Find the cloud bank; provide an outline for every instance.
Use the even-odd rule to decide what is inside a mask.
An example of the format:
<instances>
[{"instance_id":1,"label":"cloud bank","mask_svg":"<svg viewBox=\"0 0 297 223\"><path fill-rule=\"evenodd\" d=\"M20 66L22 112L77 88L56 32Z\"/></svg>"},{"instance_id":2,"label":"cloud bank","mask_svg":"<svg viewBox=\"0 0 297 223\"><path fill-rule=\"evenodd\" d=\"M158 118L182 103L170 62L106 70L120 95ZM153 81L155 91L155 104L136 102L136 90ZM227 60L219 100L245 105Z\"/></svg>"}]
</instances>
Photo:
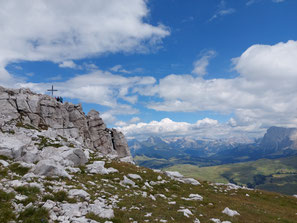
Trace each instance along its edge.
<instances>
[{"instance_id":1,"label":"cloud bank","mask_svg":"<svg viewBox=\"0 0 297 223\"><path fill-rule=\"evenodd\" d=\"M239 57L232 60L235 70L241 75L232 79L212 79L208 80L190 75L177 75L173 74L159 80L158 84L146 89L139 89L140 94L148 96L157 96L161 101L149 103L148 107L157 111L180 112L214 111L224 114L234 114L234 117L229 121L233 127L239 127L248 132L252 132L267 128L273 125L292 126L297 126L297 68L295 59L297 58L297 41L289 41L285 43L280 43L273 45L254 45L249 48Z\"/></svg>"},{"instance_id":2,"label":"cloud bank","mask_svg":"<svg viewBox=\"0 0 297 223\"><path fill-rule=\"evenodd\" d=\"M145 0L99 0L95 1L89 0L78 0L74 1L70 0L53 0L49 1L45 0L28 0L24 1L12 0L8 1L4 0L0 0L2 13L0 13L0 21L6 21L0 23L1 34L0 49L0 80L2 84L8 85L15 82L12 76L5 70L5 66L10 63L24 60L27 61L46 61L61 62L61 67L71 67L76 66L70 62L73 59L77 59L109 53L124 52L144 52L157 45L169 34L168 29L162 25L155 26L144 22L144 18L148 16L149 12Z\"/></svg>"},{"instance_id":3,"label":"cloud bank","mask_svg":"<svg viewBox=\"0 0 297 223\"><path fill-rule=\"evenodd\" d=\"M128 124L126 123L117 129L123 132L129 139L135 138L143 140L149 137L147 136L175 137L183 137L199 139L232 139L236 141L250 141L245 135L244 129L239 128L235 128L228 124L229 123L224 124L220 123L216 120L208 118L205 118L194 123L193 124L185 122L176 122L168 118L165 118L159 121L153 121L146 123L141 122L134 124ZM254 132L253 136L257 136L259 132Z\"/></svg>"}]
</instances>

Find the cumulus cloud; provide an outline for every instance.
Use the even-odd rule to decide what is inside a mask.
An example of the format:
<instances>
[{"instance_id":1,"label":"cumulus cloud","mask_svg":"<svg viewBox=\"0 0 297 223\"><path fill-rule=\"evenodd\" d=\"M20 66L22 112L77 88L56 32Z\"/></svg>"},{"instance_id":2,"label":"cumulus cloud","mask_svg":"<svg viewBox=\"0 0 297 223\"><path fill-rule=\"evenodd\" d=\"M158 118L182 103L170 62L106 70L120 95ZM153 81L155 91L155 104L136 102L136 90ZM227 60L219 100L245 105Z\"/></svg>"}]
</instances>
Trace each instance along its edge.
<instances>
[{"instance_id":1,"label":"cumulus cloud","mask_svg":"<svg viewBox=\"0 0 297 223\"><path fill-rule=\"evenodd\" d=\"M184 137L188 137L197 139L202 138L212 138L210 139L226 138L243 137L243 130L236 128L236 129L227 124L221 124L216 120L211 119L207 118L200 120L193 124L185 122L176 122L168 118L165 118L159 121L152 121L148 123L140 122L136 124L119 123L117 129L121 131L129 138L145 139L149 136L174 137L179 136Z\"/></svg>"},{"instance_id":2,"label":"cumulus cloud","mask_svg":"<svg viewBox=\"0 0 297 223\"><path fill-rule=\"evenodd\" d=\"M207 74L207 73L206 69L209 64L210 58L211 60L214 56L215 58L216 52L214 50L211 50L204 52L201 57L196 61L195 61L193 65L194 65L194 69L193 69L192 73L199 75L203 75Z\"/></svg>"},{"instance_id":3,"label":"cumulus cloud","mask_svg":"<svg viewBox=\"0 0 297 223\"><path fill-rule=\"evenodd\" d=\"M94 103L102 105L109 107L113 109L113 114L134 114L138 112L138 110L133 108L129 104L137 102L137 96L129 91L134 87L150 84L154 84L156 80L151 77L124 77L119 75L115 75L109 72L98 70L87 74L78 75L66 81L62 82L57 82L53 83L58 90L60 96L71 98L75 98L88 103ZM48 83L21 83L18 87L27 87L37 92L44 93L48 87ZM126 104L118 103L119 98L123 100L128 103Z\"/></svg>"},{"instance_id":4,"label":"cumulus cloud","mask_svg":"<svg viewBox=\"0 0 297 223\"><path fill-rule=\"evenodd\" d=\"M272 125L297 126L297 68L295 58L297 58L297 41L289 41L285 43L279 43L271 46L267 45L254 45L247 49L240 57L233 59L234 69L239 72L239 76L232 79L214 79L206 80L200 77L195 77L191 75L169 75L159 81L155 86L148 89L138 89L141 94L149 96L156 96L162 99L155 102L149 103L147 107L160 111L166 111L173 112L178 111L185 112L208 111L213 111L225 114L234 114L233 120L230 120L231 126L237 126L247 131L263 130Z\"/></svg>"},{"instance_id":5,"label":"cumulus cloud","mask_svg":"<svg viewBox=\"0 0 297 223\"><path fill-rule=\"evenodd\" d=\"M77 67L77 63L76 65L72 60L67 60L69 61L64 61L58 65L60 66L58 67L65 68L73 68L73 69Z\"/></svg>"},{"instance_id":6,"label":"cumulus cloud","mask_svg":"<svg viewBox=\"0 0 297 223\"><path fill-rule=\"evenodd\" d=\"M244 77L249 80L255 80L278 81L282 80L287 81L296 81L297 68L296 64L297 52L297 41L289 41L286 43L282 43L282 42L272 46L268 45L254 45L249 48L238 58L232 59L235 65L235 69Z\"/></svg>"},{"instance_id":7,"label":"cumulus cloud","mask_svg":"<svg viewBox=\"0 0 297 223\"><path fill-rule=\"evenodd\" d=\"M1 4L1 10L5 12L0 14L0 21L5 21L0 24L1 31L0 54L0 77L1 83L8 85L14 82L13 77L3 68L9 63L23 60L28 61L37 61L46 60L56 62L62 62L62 66L74 66L69 61L110 52L142 52L160 43L163 38L170 34L168 30L164 25L154 26L145 22L144 19L149 13L145 0L112 0L108 1L100 0L95 1L87 0L76 0L78 1L66 0L62 1L56 0L49 1L45 0L30 0L26 1L10 0L11 1L0 0ZM64 61L68 61L66 65Z\"/></svg>"},{"instance_id":8,"label":"cumulus cloud","mask_svg":"<svg viewBox=\"0 0 297 223\"><path fill-rule=\"evenodd\" d=\"M121 121L119 121L115 122L115 126L122 127L127 126L131 124L134 124L140 122L141 119L138 117L134 117L132 118L127 122Z\"/></svg>"},{"instance_id":9,"label":"cumulus cloud","mask_svg":"<svg viewBox=\"0 0 297 223\"><path fill-rule=\"evenodd\" d=\"M105 123L106 124L112 124L117 120L115 116L114 118L114 115L109 112L105 112L105 113L100 114L100 116L103 120Z\"/></svg>"}]
</instances>

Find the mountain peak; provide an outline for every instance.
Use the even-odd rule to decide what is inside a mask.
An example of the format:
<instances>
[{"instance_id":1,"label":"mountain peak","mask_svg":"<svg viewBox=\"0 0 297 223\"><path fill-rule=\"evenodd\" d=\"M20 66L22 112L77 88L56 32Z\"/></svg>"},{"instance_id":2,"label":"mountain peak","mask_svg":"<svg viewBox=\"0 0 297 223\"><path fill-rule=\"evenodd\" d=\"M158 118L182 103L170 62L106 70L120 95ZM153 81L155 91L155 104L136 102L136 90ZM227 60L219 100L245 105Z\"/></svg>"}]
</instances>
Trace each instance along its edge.
<instances>
[{"instance_id":1,"label":"mountain peak","mask_svg":"<svg viewBox=\"0 0 297 223\"><path fill-rule=\"evenodd\" d=\"M283 148L292 146L294 143L291 136L297 131L297 129L295 128L288 128L272 126L272 127L269 128L261 141L260 145L265 149L274 150L280 148L280 147Z\"/></svg>"}]
</instances>

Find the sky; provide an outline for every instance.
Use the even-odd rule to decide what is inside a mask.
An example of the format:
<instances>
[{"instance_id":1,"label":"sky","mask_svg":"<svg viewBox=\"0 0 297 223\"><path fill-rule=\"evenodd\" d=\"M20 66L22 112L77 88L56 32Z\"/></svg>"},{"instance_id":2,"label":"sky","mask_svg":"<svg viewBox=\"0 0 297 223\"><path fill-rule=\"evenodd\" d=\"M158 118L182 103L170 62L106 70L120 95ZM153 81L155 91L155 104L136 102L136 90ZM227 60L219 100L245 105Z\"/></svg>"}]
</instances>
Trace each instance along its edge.
<instances>
[{"instance_id":1,"label":"sky","mask_svg":"<svg viewBox=\"0 0 297 223\"><path fill-rule=\"evenodd\" d=\"M90 109L97 109L108 127L120 129L128 138L146 138L152 135L167 137L176 136L185 136L195 138L260 138L270 126L297 127L297 0L291 0L107 0L25 0L0 0L0 85L12 88L28 87L34 92L50 94L47 90L53 85L58 90L54 95L63 97L66 102L81 103L86 114Z\"/></svg>"}]
</instances>

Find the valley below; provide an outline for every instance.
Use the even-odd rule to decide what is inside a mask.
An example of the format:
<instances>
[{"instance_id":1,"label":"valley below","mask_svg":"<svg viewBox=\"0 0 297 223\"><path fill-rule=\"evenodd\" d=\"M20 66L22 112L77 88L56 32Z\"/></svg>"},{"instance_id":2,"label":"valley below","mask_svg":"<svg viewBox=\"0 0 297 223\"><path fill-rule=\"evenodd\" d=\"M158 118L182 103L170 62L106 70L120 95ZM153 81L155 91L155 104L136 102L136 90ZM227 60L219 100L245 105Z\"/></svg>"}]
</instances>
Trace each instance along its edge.
<instances>
[{"instance_id":1,"label":"valley below","mask_svg":"<svg viewBox=\"0 0 297 223\"><path fill-rule=\"evenodd\" d=\"M142 142L137 141L129 142L130 149L135 161L138 165L153 168L180 172L186 176L217 183L231 183L251 188L277 192L289 195L297 194L297 155L296 142L293 137L296 133L296 129L292 128L271 127L267 131L263 138L258 139L253 142L237 142L225 140L196 140L184 138L174 139L164 139L157 137L151 137Z\"/></svg>"}]
</instances>

